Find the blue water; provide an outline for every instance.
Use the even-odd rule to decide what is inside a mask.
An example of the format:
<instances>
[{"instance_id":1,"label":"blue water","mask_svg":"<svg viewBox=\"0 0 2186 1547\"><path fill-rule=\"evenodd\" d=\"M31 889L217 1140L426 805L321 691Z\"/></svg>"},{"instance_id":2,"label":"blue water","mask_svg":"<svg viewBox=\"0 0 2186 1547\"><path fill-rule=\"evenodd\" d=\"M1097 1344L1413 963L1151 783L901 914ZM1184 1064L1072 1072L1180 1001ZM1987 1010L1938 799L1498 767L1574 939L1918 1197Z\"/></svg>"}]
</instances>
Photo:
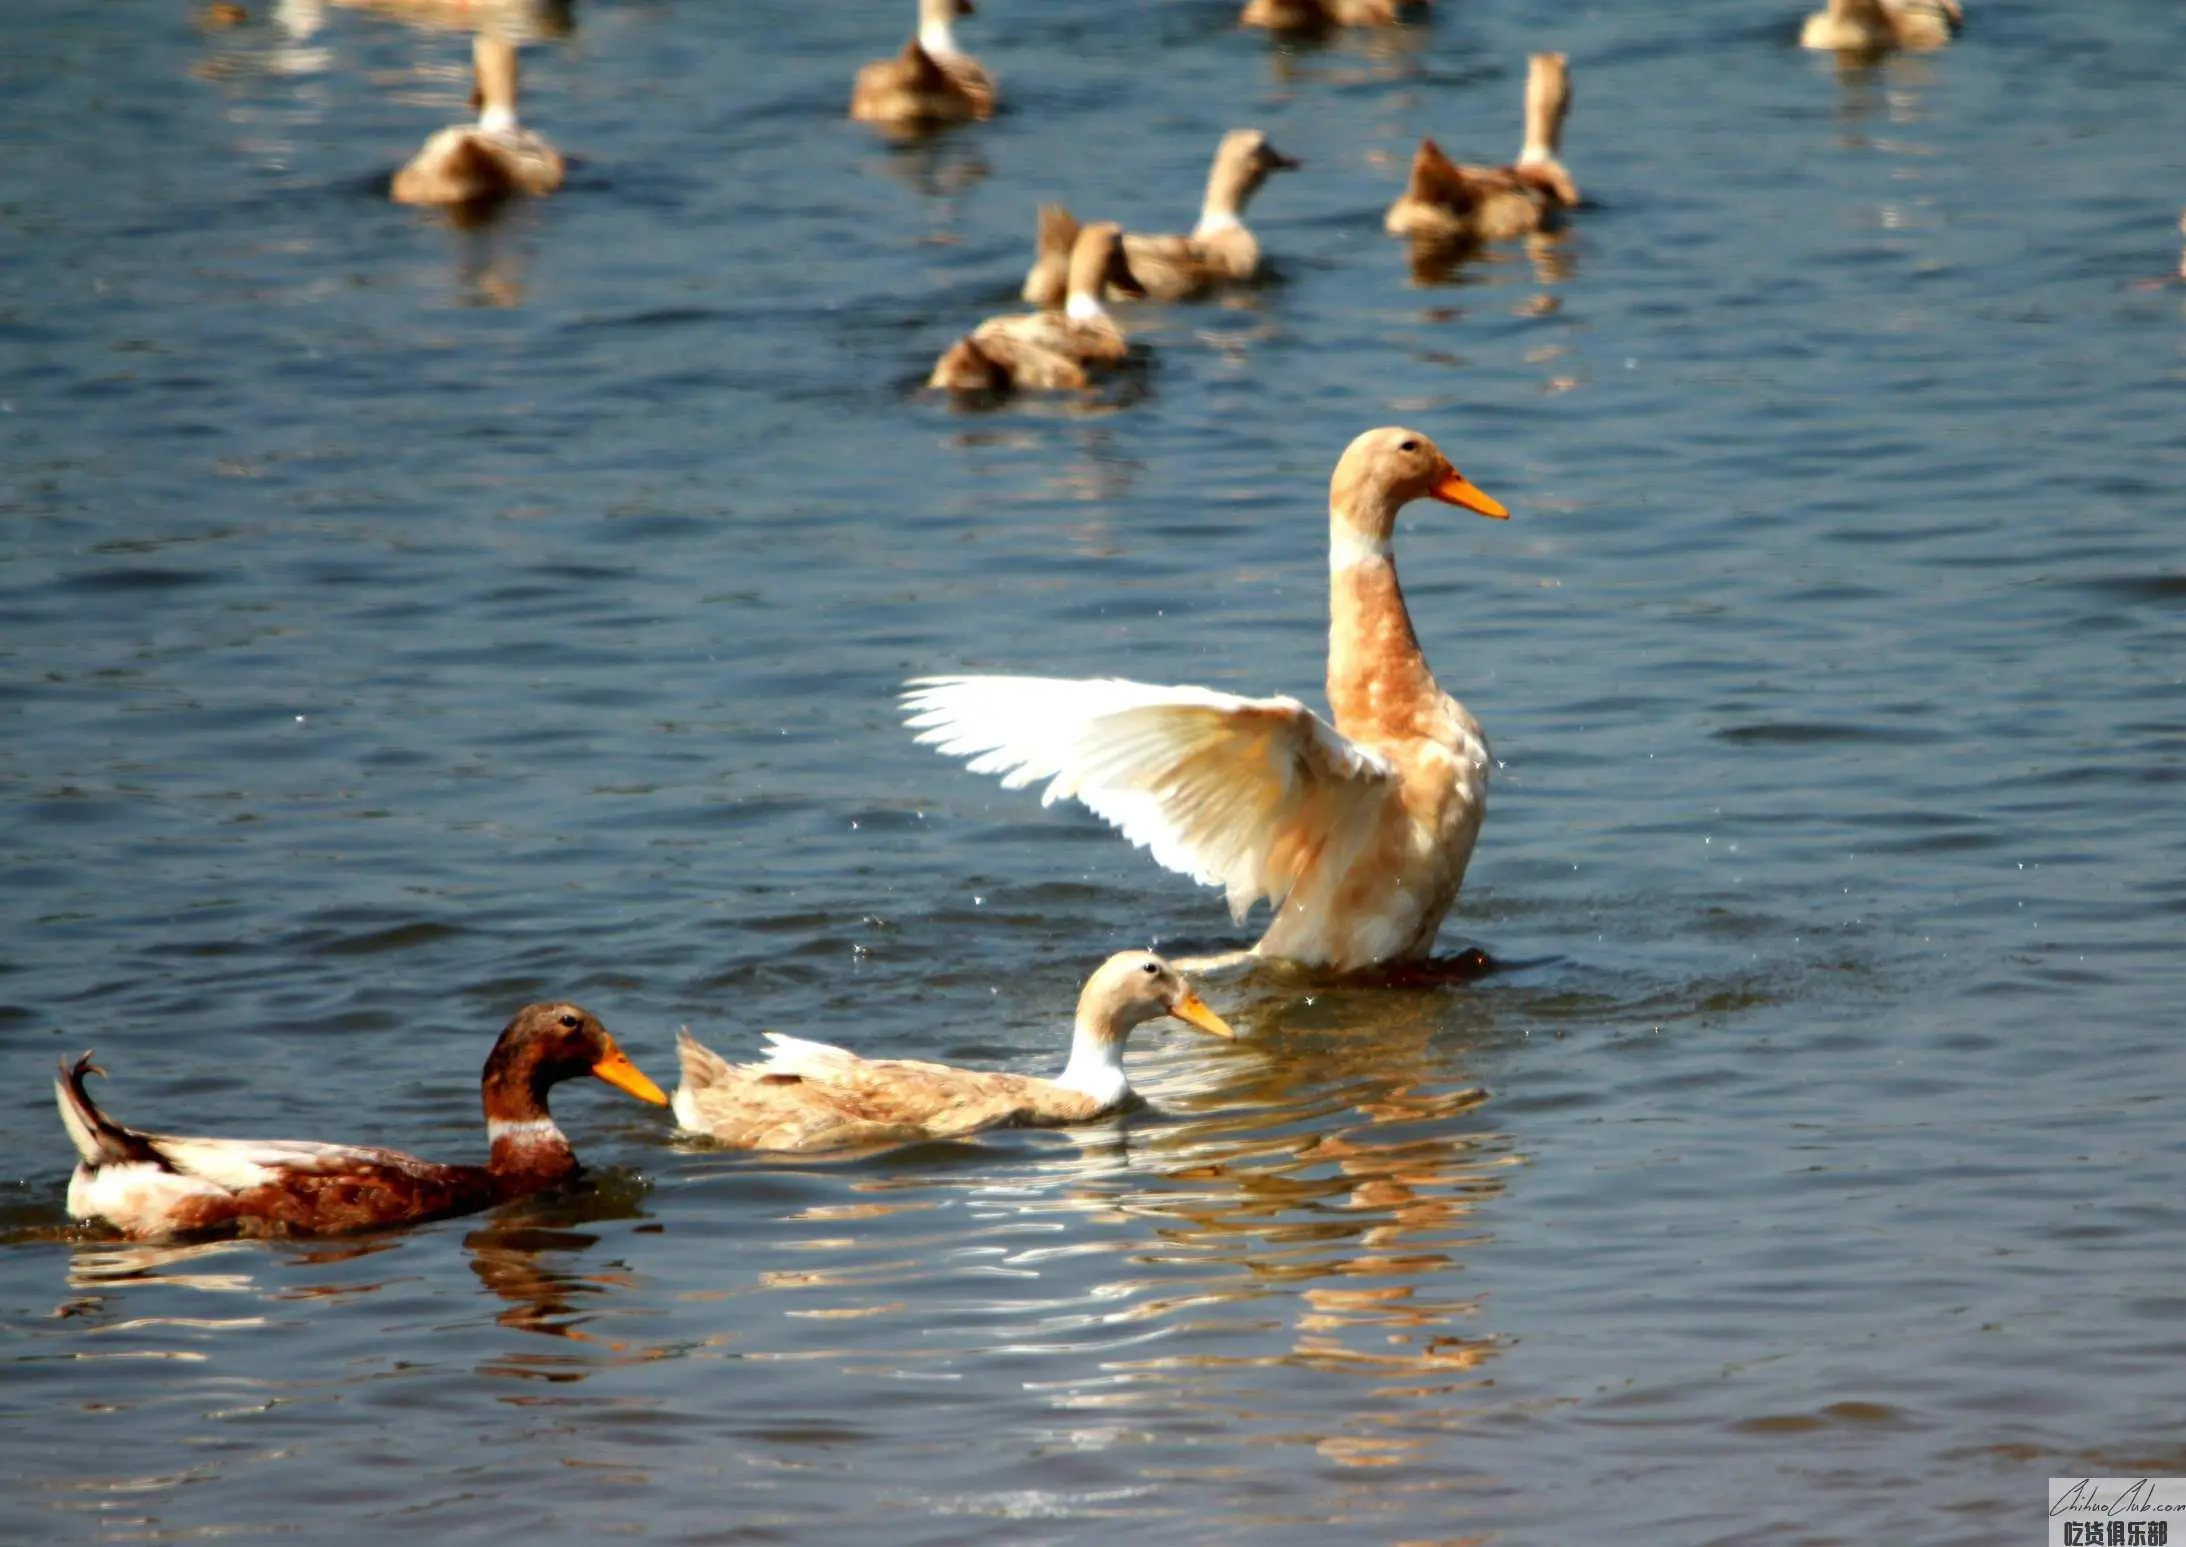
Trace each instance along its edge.
<instances>
[{"instance_id":1,"label":"blue water","mask_svg":"<svg viewBox=\"0 0 2186 1547\"><path fill-rule=\"evenodd\" d=\"M564 194L471 231L384 202L387 174L463 104L463 40L359 9L296 10L207 33L180 4L0 10L0 1000L4 1533L27 1541L201 1538L1071 1541L2031 1540L2052 1474L2186 1473L2178 1417L2186 636L2177 206L2186 192L2186 10L1982 0L1949 52L1852 68L1796 50L1797 5L1531 7L1455 0L1400 36L1275 45L1208 0L1127 9L999 0L960 26L1006 94L1000 118L906 149L840 120L854 66L901 43L905 4L596 5L526 57L526 116L579 159ZM733 1053L773 1027L881 1052L1050 1071L1079 981L1112 948L1242 944L1216 895L1163 872L1075 808L1046 808L912 744L891 703L904 677L954 669L1127 675L1319 698L1326 472L1354 432L1393 421L1430 432L1514 520L1415 508L1398 553L1429 657L1488 730L1500 764L1484 835L1443 949L1486 948L1504 970L1438 989L1248 983L1213 990L1246 1041L1142 1033L1131 1061L1155 1108L1115 1124L793 1165L675 1147L657 1111L571 1087L558 1111L598 1182L583 1196L351 1243L129 1248L69 1227L52 1063L95 1045L117 1116L178 1131L327 1136L475 1157L477 1068L494 1030L526 999L575 997L669 1083L677 1025ZM916 390L941 348L1013 297L1043 199L1161 230L1188 222L1218 133L1249 122L1306 162L1253 207L1276 280L1229 305L1123 310L1146 364L1121 390L972 413ZM1527 50L1572 56L1567 161L1591 201L1561 236L1418 281L1378 220L1420 133L1473 161L1509 155Z\"/></svg>"}]
</instances>

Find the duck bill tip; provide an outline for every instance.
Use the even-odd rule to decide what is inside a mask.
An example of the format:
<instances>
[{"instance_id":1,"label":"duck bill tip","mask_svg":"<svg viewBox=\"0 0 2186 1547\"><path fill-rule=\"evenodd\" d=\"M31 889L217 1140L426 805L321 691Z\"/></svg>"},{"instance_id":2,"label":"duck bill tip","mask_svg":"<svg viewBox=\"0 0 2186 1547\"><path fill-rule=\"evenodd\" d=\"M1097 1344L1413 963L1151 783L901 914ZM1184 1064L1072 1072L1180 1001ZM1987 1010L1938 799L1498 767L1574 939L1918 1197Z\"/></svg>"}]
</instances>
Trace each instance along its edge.
<instances>
[{"instance_id":1,"label":"duck bill tip","mask_svg":"<svg viewBox=\"0 0 2186 1547\"><path fill-rule=\"evenodd\" d=\"M1440 479L1429 492L1432 498L1443 503L1468 509L1490 519L1507 520L1510 514L1505 506L1479 489L1453 469Z\"/></svg>"},{"instance_id":2,"label":"duck bill tip","mask_svg":"<svg viewBox=\"0 0 2186 1547\"><path fill-rule=\"evenodd\" d=\"M1170 1007L1170 1015L1212 1035L1228 1039L1237 1039L1238 1033L1200 999L1195 992L1187 990L1183 997Z\"/></svg>"},{"instance_id":3,"label":"duck bill tip","mask_svg":"<svg viewBox=\"0 0 2186 1547\"><path fill-rule=\"evenodd\" d=\"M608 1053L589 1071L598 1079L640 1100L664 1106L669 1104L669 1097L618 1049L611 1046Z\"/></svg>"}]
</instances>

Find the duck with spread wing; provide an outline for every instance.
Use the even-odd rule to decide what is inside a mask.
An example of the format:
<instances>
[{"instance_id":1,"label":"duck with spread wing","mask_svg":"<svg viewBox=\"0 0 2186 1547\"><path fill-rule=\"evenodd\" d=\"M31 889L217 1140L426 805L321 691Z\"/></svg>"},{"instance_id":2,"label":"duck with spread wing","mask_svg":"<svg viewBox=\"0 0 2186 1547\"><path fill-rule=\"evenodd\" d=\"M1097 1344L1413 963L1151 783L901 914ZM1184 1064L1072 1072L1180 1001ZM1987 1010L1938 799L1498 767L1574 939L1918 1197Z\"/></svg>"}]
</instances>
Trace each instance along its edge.
<instances>
[{"instance_id":1,"label":"duck with spread wing","mask_svg":"<svg viewBox=\"0 0 2186 1547\"><path fill-rule=\"evenodd\" d=\"M1225 890L1235 918L1266 897L1275 915L1251 954L1339 972L1425 958L1462 882L1484 815L1490 757L1475 719L1436 682L1414 629L1393 562L1391 538L1399 511L1426 498L1503 520L1508 511L1465 479L1428 436L1393 426L1360 434L1343 453L1330 482L1329 720L1290 697L1248 698L1194 686L1158 686L1123 680L966 676L924 678L910 684L903 703L919 739L1016 789L1045 780L1044 804L1074 797L1168 867Z\"/></svg>"}]
</instances>

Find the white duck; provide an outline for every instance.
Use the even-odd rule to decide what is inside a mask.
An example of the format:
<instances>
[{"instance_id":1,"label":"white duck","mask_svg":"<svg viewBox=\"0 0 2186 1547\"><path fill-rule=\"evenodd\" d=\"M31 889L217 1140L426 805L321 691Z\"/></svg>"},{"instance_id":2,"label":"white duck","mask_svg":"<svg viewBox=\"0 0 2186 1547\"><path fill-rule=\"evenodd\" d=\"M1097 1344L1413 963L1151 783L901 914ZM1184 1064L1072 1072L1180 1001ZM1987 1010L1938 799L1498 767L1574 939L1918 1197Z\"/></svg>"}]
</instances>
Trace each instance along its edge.
<instances>
[{"instance_id":1,"label":"white duck","mask_svg":"<svg viewBox=\"0 0 2186 1547\"><path fill-rule=\"evenodd\" d=\"M1335 467L1330 490L1331 625L1327 688L1333 725L1290 697L1251 699L1197 687L1164 687L1114 679L942 677L913 681L903 703L919 739L1016 789L1046 779L1043 803L1074 796L1169 868L1225 889L1236 919L1264 896L1277 911L1251 954L1339 972L1425 957L1460 886L1484 815L1490 753L1475 720L1436 683L1413 629L1393 563L1390 538L1400 509L1426 497L1503 520L1508 511L1463 478L1427 436L1391 426L1356 437Z\"/></svg>"}]
</instances>

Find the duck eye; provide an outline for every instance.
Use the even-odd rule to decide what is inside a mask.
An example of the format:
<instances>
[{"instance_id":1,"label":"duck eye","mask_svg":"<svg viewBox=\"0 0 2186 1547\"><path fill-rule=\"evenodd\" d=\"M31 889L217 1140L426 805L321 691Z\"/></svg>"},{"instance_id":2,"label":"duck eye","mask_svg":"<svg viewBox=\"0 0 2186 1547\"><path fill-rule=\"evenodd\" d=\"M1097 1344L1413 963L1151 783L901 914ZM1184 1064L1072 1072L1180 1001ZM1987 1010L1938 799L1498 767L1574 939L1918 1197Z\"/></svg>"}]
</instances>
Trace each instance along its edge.
<instances>
[{"instance_id":1,"label":"duck eye","mask_svg":"<svg viewBox=\"0 0 2186 1547\"><path fill-rule=\"evenodd\" d=\"M565 1013L559 1017L559 1024L565 1029L574 1030L579 1028L580 1024L579 1017L572 1013Z\"/></svg>"},{"instance_id":2,"label":"duck eye","mask_svg":"<svg viewBox=\"0 0 2186 1547\"><path fill-rule=\"evenodd\" d=\"M1419 448L1419 443L1415 440L1406 440L1400 444L1400 450L1408 453L1417 451Z\"/></svg>"},{"instance_id":3,"label":"duck eye","mask_svg":"<svg viewBox=\"0 0 2186 1547\"><path fill-rule=\"evenodd\" d=\"M1145 963L1142 970L1149 975L1157 975L1160 969L1159 964L1152 961Z\"/></svg>"}]
</instances>

